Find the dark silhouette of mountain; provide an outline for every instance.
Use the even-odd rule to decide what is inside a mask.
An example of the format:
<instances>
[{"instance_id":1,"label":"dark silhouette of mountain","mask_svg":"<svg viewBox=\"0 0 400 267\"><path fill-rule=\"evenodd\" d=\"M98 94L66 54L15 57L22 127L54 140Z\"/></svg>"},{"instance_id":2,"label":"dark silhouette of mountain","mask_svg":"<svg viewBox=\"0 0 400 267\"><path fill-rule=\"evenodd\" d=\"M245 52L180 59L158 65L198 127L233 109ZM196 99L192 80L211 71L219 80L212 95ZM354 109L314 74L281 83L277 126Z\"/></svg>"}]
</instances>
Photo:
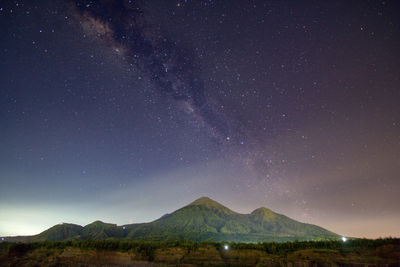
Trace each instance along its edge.
<instances>
[{"instance_id":1,"label":"dark silhouette of mountain","mask_svg":"<svg viewBox=\"0 0 400 267\"><path fill-rule=\"evenodd\" d=\"M133 224L119 226L98 221L94 222L83 227L78 225L70 224L60 224L52 227L38 235L26 237L9 237L5 240L14 241L27 241L46 240L50 241L61 240L100 239L121 239L158 241L173 240L253 242L274 241L313 240L338 239L338 235L318 226L299 222L263 207L259 208L248 214L239 214L207 197L202 197L186 206L149 223Z\"/></svg>"}]
</instances>

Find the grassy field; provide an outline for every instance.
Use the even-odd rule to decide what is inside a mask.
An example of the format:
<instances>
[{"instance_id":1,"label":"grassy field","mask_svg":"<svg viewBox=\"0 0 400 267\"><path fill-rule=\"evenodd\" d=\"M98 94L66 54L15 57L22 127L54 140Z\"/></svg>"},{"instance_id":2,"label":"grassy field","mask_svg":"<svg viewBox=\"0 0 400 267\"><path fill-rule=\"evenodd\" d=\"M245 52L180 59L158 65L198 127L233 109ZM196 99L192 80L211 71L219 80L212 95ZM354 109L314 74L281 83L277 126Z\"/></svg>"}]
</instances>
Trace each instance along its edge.
<instances>
[{"instance_id":1,"label":"grassy field","mask_svg":"<svg viewBox=\"0 0 400 267\"><path fill-rule=\"evenodd\" d=\"M291 266L400 266L400 239L380 239L376 240L358 239L345 242L332 241L314 242L259 243L258 244L238 243L200 243L179 241L173 242L151 242L104 240L68 241L64 242L0 243L0 266L148 266Z\"/></svg>"}]
</instances>

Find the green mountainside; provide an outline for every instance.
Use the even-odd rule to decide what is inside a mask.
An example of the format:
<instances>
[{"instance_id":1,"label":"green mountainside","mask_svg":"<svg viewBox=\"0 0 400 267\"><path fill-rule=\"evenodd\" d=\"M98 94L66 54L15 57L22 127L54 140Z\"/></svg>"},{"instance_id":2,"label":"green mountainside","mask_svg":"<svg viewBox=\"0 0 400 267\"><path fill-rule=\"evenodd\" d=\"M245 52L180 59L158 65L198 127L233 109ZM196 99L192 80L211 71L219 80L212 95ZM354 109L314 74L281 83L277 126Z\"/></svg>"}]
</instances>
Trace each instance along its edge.
<instances>
[{"instance_id":1,"label":"green mountainside","mask_svg":"<svg viewBox=\"0 0 400 267\"><path fill-rule=\"evenodd\" d=\"M62 224L56 225L35 236L33 236L33 240L36 241L52 241L67 240L73 237L78 236L80 235L83 229L83 227L79 225L73 224L64 223Z\"/></svg>"},{"instance_id":2,"label":"green mountainside","mask_svg":"<svg viewBox=\"0 0 400 267\"><path fill-rule=\"evenodd\" d=\"M186 206L149 223L122 225L123 226L96 221L83 227L78 225L70 224L59 224L37 235L28 237L7 237L8 241L42 241L100 239L122 239L155 241L178 240L205 241L261 242L268 241L318 240L333 239L339 239L338 235L318 226L302 223L294 220L263 207L255 210L250 214L239 214L211 199L206 197L202 197Z\"/></svg>"}]
</instances>

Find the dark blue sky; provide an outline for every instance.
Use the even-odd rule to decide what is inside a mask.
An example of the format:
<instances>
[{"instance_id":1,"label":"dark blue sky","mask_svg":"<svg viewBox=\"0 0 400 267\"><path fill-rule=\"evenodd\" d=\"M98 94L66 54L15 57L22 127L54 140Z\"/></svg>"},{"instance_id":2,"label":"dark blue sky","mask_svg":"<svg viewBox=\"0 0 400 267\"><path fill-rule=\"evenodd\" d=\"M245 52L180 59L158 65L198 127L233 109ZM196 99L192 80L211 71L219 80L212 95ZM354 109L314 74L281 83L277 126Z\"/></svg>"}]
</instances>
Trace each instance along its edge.
<instances>
[{"instance_id":1,"label":"dark blue sky","mask_svg":"<svg viewBox=\"0 0 400 267\"><path fill-rule=\"evenodd\" d=\"M400 6L396 1L212 1L156 1L6 1L0 5L0 235L34 234L60 222L86 224L98 219L121 224L153 220L202 196L206 195L237 211L247 213L262 205L301 221L317 224L343 235L375 237L399 235L400 147Z\"/></svg>"}]
</instances>

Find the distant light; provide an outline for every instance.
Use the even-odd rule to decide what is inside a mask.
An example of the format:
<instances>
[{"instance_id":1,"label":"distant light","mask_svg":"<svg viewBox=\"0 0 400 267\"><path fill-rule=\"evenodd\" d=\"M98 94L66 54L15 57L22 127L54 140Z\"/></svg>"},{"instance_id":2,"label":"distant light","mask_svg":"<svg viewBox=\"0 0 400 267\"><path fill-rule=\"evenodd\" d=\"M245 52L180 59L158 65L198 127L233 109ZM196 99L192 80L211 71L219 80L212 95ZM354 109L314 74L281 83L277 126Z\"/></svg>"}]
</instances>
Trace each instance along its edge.
<instances>
[{"instance_id":1,"label":"distant light","mask_svg":"<svg viewBox=\"0 0 400 267\"><path fill-rule=\"evenodd\" d=\"M228 245L224 245L224 250L229 250L229 246Z\"/></svg>"},{"instance_id":2,"label":"distant light","mask_svg":"<svg viewBox=\"0 0 400 267\"><path fill-rule=\"evenodd\" d=\"M125 229L125 226L122 228Z\"/></svg>"},{"instance_id":3,"label":"distant light","mask_svg":"<svg viewBox=\"0 0 400 267\"><path fill-rule=\"evenodd\" d=\"M4 237L2 237L1 240L4 241Z\"/></svg>"},{"instance_id":4,"label":"distant light","mask_svg":"<svg viewBox=\"0 0 400 267\"><path fill-rule=\"evenodd\" d=\"M347 240L347 238L343 236L342 238L341 238L343 242L346 242Z\"/></svg>"}]
</instances>

